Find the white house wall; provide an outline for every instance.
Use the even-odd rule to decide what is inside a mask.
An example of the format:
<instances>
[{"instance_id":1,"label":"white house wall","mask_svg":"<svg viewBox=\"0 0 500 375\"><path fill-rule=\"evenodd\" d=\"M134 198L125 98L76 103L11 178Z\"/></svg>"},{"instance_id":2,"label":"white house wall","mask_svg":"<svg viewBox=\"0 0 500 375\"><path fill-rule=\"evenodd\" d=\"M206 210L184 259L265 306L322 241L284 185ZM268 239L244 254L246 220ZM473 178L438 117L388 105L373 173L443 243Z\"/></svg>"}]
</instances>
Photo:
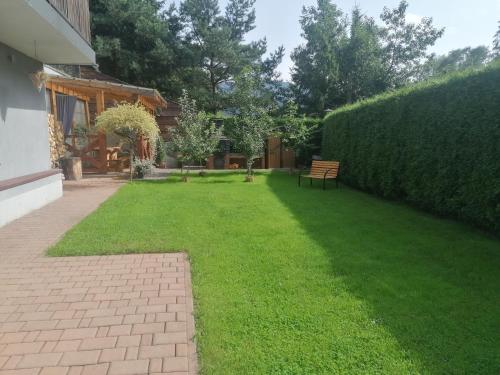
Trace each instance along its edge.
<instances>
[{"instance_id":1,"label":"white house wall","mask_svg":"<svg viewBox=\"0 0 500 375\"><path fill-rule=\"evenodd\" d=\"M22 179L27 176L49 171L51 167L50 160L48 127L44 87L40 92L34 86L29 75L44 68L42 64L0 43L0 186L13 179ZM53 201L62 196L62 177L60 173L56 174L25 183L15 185L9 188L0 189L0 227L18 218Z\"/></svg>"},{"instance_id":2,"label":"white house wall","mask_svg":"<svg viewBox=\"0 0 500 375\"><path fill-rule=\"evenodd\" d=\"M0 43L0 181L47 170L50 169L50 160L46 106L44 89L39 92L34 86L30 78L30 74L43 69L42 64Z\"/></svg>"}]
</instances>

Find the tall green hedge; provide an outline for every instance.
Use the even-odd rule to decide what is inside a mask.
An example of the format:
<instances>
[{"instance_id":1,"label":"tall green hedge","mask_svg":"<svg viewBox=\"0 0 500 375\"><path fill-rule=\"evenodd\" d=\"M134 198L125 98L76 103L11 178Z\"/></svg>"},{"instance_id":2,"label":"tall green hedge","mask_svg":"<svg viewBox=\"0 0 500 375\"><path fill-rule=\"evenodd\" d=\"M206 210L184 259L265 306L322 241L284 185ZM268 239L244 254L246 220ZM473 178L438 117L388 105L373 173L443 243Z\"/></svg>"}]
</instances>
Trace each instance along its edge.
<instances>
[{"instance_id":1,"label":"tall green hedge","mask_svg":"<svg viewBox=\"0 0 500 375\"><path fill-rule=\"evenodd\" d=\"M439 80L410 87L339 109L326 117L323 136L322 157L341 161L341 180L347 184L385 197L404 200L426 210L445 216L457 218L500 234L500 64L495 64L481 71L459 73Z\"/></svg>"}]
</instances>

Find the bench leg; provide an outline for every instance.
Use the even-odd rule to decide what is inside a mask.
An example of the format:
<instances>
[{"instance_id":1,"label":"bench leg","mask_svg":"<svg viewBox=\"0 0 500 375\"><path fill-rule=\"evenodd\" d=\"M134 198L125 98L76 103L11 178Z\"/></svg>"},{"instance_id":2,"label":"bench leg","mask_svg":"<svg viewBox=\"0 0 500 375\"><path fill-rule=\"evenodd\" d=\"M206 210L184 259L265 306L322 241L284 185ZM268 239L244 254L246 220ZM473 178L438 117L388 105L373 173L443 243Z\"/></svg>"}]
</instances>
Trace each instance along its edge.
<instances>
[{"instance_id":1,"label":"bench leg","mask_svg":"<svg viewBox=\"0 0 500 375\"><path fill-rule=\"evenodd\" d=\"M338 179L337 178L335 179L336 185L337 190L339 187Z\"/></svg>"},{"instance_id":2,"label":"bench leg","mask_svg":"<svg viewBox=\"0 0 500 375\"><path fill-rule=\"evenodd\" d=\"M298 185L300 188L301 184L301 176L299 173L298 180Z\"/></svg>"},{"instance_id":3,"label":"bench leg","mask_svg":"<svg viewBox=\"0 0 500 375\"><path fill-rule=\"evenodd\" d=\"M323 181L323 190L326 190L326 178L324 178Z\"/></svg>"},{"instance_id":4,"label":"bench leg","mask_svg":"<svg viewBox=\"0 0 500 375\"><path fill-rule=\"evenodd\" d=\"M310 186L312 186L312 180L314 179L310 178Z\"/></svg>"}]
</instances>

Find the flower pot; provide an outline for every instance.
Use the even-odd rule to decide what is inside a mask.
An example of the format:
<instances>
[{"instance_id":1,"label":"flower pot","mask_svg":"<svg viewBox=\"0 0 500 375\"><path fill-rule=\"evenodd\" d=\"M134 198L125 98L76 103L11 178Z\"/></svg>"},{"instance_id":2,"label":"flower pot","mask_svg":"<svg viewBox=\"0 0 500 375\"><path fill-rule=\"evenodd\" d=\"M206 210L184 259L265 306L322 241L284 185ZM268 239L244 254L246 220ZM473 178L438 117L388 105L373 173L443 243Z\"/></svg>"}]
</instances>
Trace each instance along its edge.
<instances>
[{"instance_id":1,"label":"flower pot","mask_svg":"<svg viewBox=\"0 0 500 375\"><path fill-rule=\"evenodd\" d=\"M247 175L245 178L245 182L254 182L254 176L250 175Z\"/></svg>"},{"instance_id":2,"label":"flower pot","mask_svg":"<svg viewBox=\"0 0 500 375\"><path fill-rule=\"evenodd\" d=\"M80 157L69 157L61 159L61 164L65 178L65 180L80 180L82 177L82 163Z\"/></svg>"}]
</instances>

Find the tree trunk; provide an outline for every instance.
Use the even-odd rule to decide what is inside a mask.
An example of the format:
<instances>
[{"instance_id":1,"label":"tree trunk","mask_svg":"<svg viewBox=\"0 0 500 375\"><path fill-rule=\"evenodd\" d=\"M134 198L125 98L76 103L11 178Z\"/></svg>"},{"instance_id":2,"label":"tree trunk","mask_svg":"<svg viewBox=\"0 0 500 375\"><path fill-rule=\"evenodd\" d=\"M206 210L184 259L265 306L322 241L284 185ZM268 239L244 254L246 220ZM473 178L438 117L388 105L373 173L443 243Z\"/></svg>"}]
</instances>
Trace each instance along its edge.
<instances>
[{"instance_id":1,"label":"tree trunk","mask_svg":"<svg viewBox=\"0 0 500 375\"><path fill-rule=\"evenodd\" d=\"M209 111L216 116L217 112L216 97L217 88L217 84L213 70L213 58L211 58L210 63L210 70L209 68L210 73L210 77L211 103L211 107Z\"/></svg>"},{"instance_id":2,"label":"tree trunk","mask_svg":"<svg viewBox=\"0 0 500 375\"><path fill-rule=\"evenodd\" d=\"M133 168L134 152L132 147L130 150L130 181L132 181L133 177Z\"/></svg>"},{"instance_id":3,"label":"tree trunk","mask_svg":"<svg viewBox=\"0 0 500 375\"><path fill-rule=\"evenodd\" d=\"M185 174L182 177L182 182L188 182L189 173L189 169L187 169Z\"/></svg>"},{"instance_id":4,"label":"tree trunk","mask_svg":"<svg viewBox=\"0 0 500 375\"><path fill-rule=\"evenodd\" d=\"M203 166L203 161L201 158L199 161L200 166L200 170L198 174L199 176L204 177L206 174L206 172Z\"/></svg>"},{"instance_id":5,"label":"tree trunk","mask_svg":"<svg viewBox=\"0 0 500 375\"><path fill-rule=\"evenodd\" d=\"M247 182L253 182L252 167L253 163L253 159L251 159L247 158L247 174L245 180Z\"/></svg>"}]
</instances>

